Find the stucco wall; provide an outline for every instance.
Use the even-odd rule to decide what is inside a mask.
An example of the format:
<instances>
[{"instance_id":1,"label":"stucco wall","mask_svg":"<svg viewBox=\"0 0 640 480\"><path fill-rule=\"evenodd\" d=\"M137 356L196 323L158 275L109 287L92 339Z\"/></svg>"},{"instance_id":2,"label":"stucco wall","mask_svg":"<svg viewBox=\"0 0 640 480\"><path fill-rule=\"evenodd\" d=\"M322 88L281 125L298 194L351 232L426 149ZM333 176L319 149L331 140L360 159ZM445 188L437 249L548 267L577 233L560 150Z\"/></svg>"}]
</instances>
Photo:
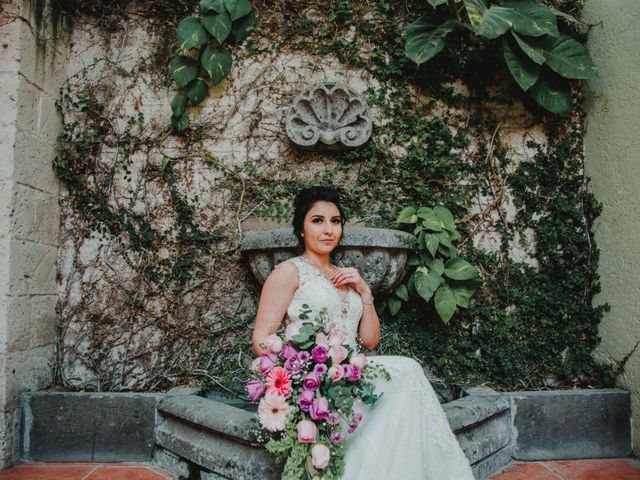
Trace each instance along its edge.
<instances>
[{"instance_id":1,"label":"stucco wall","mask_svg":"<svg viewBox=\"0 0 640 480\"><path fill-rule=\"evenodd\" d=\"M619 385L631 390L634 431L634 453L640 454L640 321L640 218L640 137L637 132L640 125L640 96L638 92L638 79L640 73L640 4L637 0L589 0L586 4L583 20L594 25L589 38L589 48L599 71L599 77L588 84L588 118L585 148L587 174L591 177L591 189L603 205L603 212L595 227L596 239L601 251L599 270L603 289L598 301L610 303L611 309L600 325L602 342L595 352L596 358L607 363L620 362L628 357L623 372L617 380Z\"/></svg>"}]
</instances>

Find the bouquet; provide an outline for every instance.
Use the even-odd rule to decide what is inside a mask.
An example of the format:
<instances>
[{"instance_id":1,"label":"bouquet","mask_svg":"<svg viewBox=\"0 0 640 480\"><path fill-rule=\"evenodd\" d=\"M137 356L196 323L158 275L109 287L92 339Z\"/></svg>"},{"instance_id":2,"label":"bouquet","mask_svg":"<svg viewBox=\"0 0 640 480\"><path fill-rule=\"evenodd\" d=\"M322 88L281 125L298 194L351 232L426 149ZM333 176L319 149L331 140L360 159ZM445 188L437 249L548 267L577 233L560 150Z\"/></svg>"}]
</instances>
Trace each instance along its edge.
<instances>
[{"instance_id":1,"label":"bouquet","mask_svg":"<svg viewBox=\"0 0 640 480\"><path fill-rule=\"evenodd\" d=\"M356 410L356 399L371 406L382 396L375 393L372 380L380 376L389 378L389 374L381 366L367 360L365 356L344 343L346 334L334 328L330 329L330 322L324 309L312 321L308 305L303 305L302 322L288 325L283 338L275 333L267 337L264 343L265 352L253 361L252 371L257 377L247 382L246 387L251 401L258 401L258 419L260 426L270 437L265 448L275 455L278 462L284 463L282 480L327 480L340 478L344 470L345 433L353 433L363 419L362 413Z\"/></svg>"}]
</instances>

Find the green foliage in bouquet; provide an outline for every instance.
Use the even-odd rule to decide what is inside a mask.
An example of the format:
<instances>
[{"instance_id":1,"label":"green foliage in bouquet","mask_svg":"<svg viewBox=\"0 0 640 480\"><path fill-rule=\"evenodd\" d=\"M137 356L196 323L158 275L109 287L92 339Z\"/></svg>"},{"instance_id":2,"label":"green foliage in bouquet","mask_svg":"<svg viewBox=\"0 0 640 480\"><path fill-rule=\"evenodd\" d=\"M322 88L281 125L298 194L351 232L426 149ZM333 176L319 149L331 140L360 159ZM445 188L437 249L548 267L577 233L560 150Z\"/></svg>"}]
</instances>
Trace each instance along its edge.
<instances>
[{"instance_id":1,"label":"green foliage in bouquet","mask_svg":"<svg viewBox=\"0 0 640 480\"><path fill-rule=\"evenodd\" d=\"M407 302L410 295L418 296L428 303L433 298L436 311L446 325L459 307L468 308L470 299L482 283L477 268L459 256L453 243L461 237L454 224L454 217L448 209L442 206L437 206L433 208L409 206L401 210L397 223L415 225L413 234L417 236L417 251L409 258L409 265L417 267L406 282L397 287L388 300L388 306L392 315L396 315L403 302Z\"/></svg>"},{"instance_id":2,"label":"green foliage in bouquet","mask_svg":"<svg viewBox=\"0 0 640 480\"><path fill-rule=\"evenodd\" d=\"M181 53L172 59L170 65L172 77L181 89L171 101L172 115L172 125L177 132L184 132L189 127L189 116L185 113L187 105L198 105L209 95L209 81L216 85L220 84L229 74L232 66L232 54L228 45L232 40L238 45L255 27L255 13L250 0L200 0L200 17L190 16L179 22L176 33Z\"/></svg>"},{"instance_id":3,"label":"green foliage in bouquet","mask_svg":"<svg viewBox=\"0 0 640 480\"><path fill-rule=\"evenodd\" d=\"M502 0L488 5L486 0L426 0L434 8L442 5L449 8L450 18L439 24L432 23L431 15L421 16L406 28L406 55L418 64L425 63L445 48L445 36L458 29L466 29L489 41L500 39L504 60L513 78L521 89L526 92L540 105L549 111L558 114L567 114L572 108L572 98L568 79L588 79L596 76L596 68L587 50L578 40L561 32L558 26L558 17L566 22L579 23L575 18L554 8L532 0Z\"/></svg>"}]
</instances>

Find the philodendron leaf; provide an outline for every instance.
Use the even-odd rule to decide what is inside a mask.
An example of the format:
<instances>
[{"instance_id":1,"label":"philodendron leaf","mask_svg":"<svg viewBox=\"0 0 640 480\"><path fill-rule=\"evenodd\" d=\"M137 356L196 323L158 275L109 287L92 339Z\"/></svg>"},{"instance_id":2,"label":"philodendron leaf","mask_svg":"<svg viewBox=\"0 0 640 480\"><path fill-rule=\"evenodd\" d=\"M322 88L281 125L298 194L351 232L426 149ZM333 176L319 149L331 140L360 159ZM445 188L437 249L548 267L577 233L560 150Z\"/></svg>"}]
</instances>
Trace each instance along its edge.
<instances>
[{"instance_id":1,"label":"philodendron leaf","mask_svg":"<svg viewBox=\"0 0 640 480\"><path fill-rule=\"evenodd\" d=\"M531 60L540 65L544 63L546 60L542 46L532 44L531 41L526 40L512 31L512 35L518 45L522 50Z\"/></svg>"},{"instance_id":2,"label":"philodendron leaf","mask_svg":"<svg viewBox=\"0 0 640 480\"><path fill-rule=\"evenodd\" d=\"M401 301L397 299L391 297L388 301L388 305L391 315L394 316L397 314L401 307Z\"/></svg>"},{"instance_id":3,"label":"philodendron leaf","mask_svg":"<svg viewBox=\"0 0 640 480\"><path fill-rule=\"evenodd\" d=\"M465 260L459 257L455 257L448 260L445 265L444 275L453 280L469 280L478 277L479 273L476 268Z\"/></svg>"},{"instance_id":4,"label":"philodendron leaf","mask_svg":"<svg viewBox=\"0 0 640 480\"><path fill-rule=\"evenodd\" d=\"M434 302L436 310L446 325L450 321L457 308L454 294L448 286L442 285L436 290L434 297Z\"/></svg>"},{"instance_id":5,"label":"philodendron leaf","mask_svg":"<svg viewBox=\"0 0 640 480\"><path fill-rule=\"evenodd\" d=\"M557 37L559 33L557 26L557 22L555 13L545 5L532 0L519 0L515 1L503 1L502 6L514 9L515 15L513 18L513 29L517 32L524 35L535 37L546 35Z\"/></svg>"},{"instance_id":6,"label":"philodendron leaf","mask_svg":"<svg viewBox=\"0 0 640 480\"><path fill-rule=\"evenodd\" d=\"M220 14L206 15L202 16L202 22L208 32L212 35L221 43L230 35L232 22L228 13L224 12Z\"/></svg>"},{"instance_id":7,"label":"philodendron leaf","mask_svg":"<svg viewBox=\"0 0 640 480\"><path fill-rule=\"evenodd\" d=\"M454 230L454 218L452 214L446 207L442 206L437 206L433 208L433 212L438 218L442 222L441 224L443 228L451 232Z\"/></svg>"},{"instance_id":8,"label":"philodendron leaf","mask_svg":"<svg viewBox=\"0 0 640 480\"><path fill-rule=\"evenodd\" d=\"M198 78L190 82L186 87L186 95L191 103L192 105L196 105L203 101L208 94L208 87L207 83L202 79Z\"/></svg>"},{"instance_id":9,"label":"philodendron leaf","mask_svg":"<svg viewBox=\"0 0 640 480\"><path fill-rule=\"evenodd\" d=\"M532 97L537 103L552 113L561 114L566 114L570 112L572 107L572 98L570 88L567 82L559 79L556 80L550 79L548 75L542 74L538 80L529 90Z\"/></svg>"},{"instance_id":10,"label":"philodendron leaf","mask_svg":"<svg viewBox=\"0 0 640 480\"><path fill-rule=\"evenodd\" d=\"M236 20L251 13L252 9L251 1L247 0L224 0L224 4L226 9L230 15L232 20Z\"/></svg>"},{"instance_id":11,"label":"philodendron leaf","mask_svg":"<svg viewBox=\"0 0 640 480\"><path fill-rule=\"evenodd\" d=\"M255 13L253 10L250 14L232 23L232 33L236 42L240 42L242 40L253 31L255 27L256 19Z\"/></svg>"},{"instance_id":12,"label":"philodendron leaf","mask_svg":"<svg viewBox=\"0 0 640 480\"><path fill-rule=\"evenodd\" d=\"M419 267L414 274L414 286L419 296L423 298L426 302L430 301L434 293L443 281L442 277L434 272L429 271L425 268Z\"/></svg>"},{"instance_id":13,"label":"philodendron leaf","mask_svg":"<svg viewBox=\"0 0 640 480\"><path fill-rule=\"evenodd\" d=\"M526 91L532 86L533 86L539 77L540 69L540 65L530 60L528 56L521 52L512 48L505 40L503 43L503 53L505 61L511 74L522 90Z\"/></svg>"},{"instance_id":14,"label":"philodendron leaf","mask_svg":"<svg viewBox=\"0 0 640 480\"><path fill-rule=\"evenodd\" d=\"M449 20L440 25L434 25L428 22L426 17L420 17L409 25L406 30L406 43L405 48L407 56L419 65L427 61L433 57L443 49L445 45L444 39L446 35L456 29L460 24L455 20Z\"/></svg>"},{"instance_id":15,"label":"philodendron leaf","mask_svg":"<svg viewBox=\"0 0 640 480\"><path fill-rule=\"evenodd\" d=\"M466 281L451 281L449 285L453 293L457 305L464 308L468 308L470 299L476 291L482 284L482 280L478 278Z\"/></svg>"},{"instance_id":16,"label":"philodendron leaf","mask_svg":"<svg viewBox=\"0 0 640 480\"><path fill-rule=\"evenodd\" d=\"M477 34L489 39L495 39L502 35L510 29L513 23L515 11L512 9L494 5L488 8L484 0L464 0L465 8L473 29Z\"/></svg>"},{"instance_id":17,"label":"philodendron leaf","mask_svg":"<svg viewBox=\"0 0 640 480\"><path fill-rule=\"evenodd\" d=\"M427 213L425 214L421 214L417 215L422 219L422 225L427 229L431 231L437 232L441 232L443 229L443 224L439 217L434 213Z\"/></svg>"},{"instance_id":18,"label":"philodendron leaf","mask_svg":"<svg viewBox=\"0 0 640 480\"><path fill-rule=\"evenodd\" d=\"M199 66L197 61L189 57L178 55L171 60L170 67L172 77L179 86L183 87L196 78L199 70Z\"/></svg>"},{"instance_id":19,"label":"philodendron leaf","mask_svg":"<svg viewBox=\"0 0 640 480\"><path fill-rule=\"evenodd\" d=\"M424 242L425 246L433 258L435 256L440 242L438 238L435 234L427 234L424 238Z\"/></svg>"},{"instance_id":20,"label":"philodendron leaf","mask_svg":"<svg viewBox=\"0 0 640 480\"><path fill-rule=\"evenodd\" d=\"M215 12L216 13L221 13L225 12L224 0L201 0L200 4L200 8L202 12L206 14Z\"/></svg>"},{"instance_id":21,"label":"philodendron leaf","mask_svg":"<svg viewBox=\"0 0 640 480\"><path fill-rule=\"evenodd\" d=\"M207 42L209 37L204 27L196 17L187 17L181 21L177 28L176 34L181 50L187 50L198 46L203 45Z\"/></svg>"},{"instance_id":22,"label":"philodendron leaf","mask_svg":"<svg viewBox=\"0 0 640 480\"><path fill-rule=\"evenodd\" d=\"M201 63L204 68L210 76L215 86L216 85L220 84L229 73L231 69L232 59L231 51L220 47L216 48L209 46L202 52Z\"/></svg>"},{"instance_id":23,"label":"philodendron leaf","mask_svg":"<svg viewBox=\"0 0 640 480\"><path fill-rule=\"evenodd\" d=\"M442 259L430 259L425 262L431 271L432 270L439 275L443 275L445 268L444 263Z\"/></svg>"},{"instance_id":24,"label":"philodendron leaf","mask_svg":"<svg viewBox=\"0 0 640 480\"><path fill-rule=\"evenodd\" d=\"M187 96L183 93L179 93L174 96L171 102L171 106L172 110L174 116L178 117L182 115L185 111L187 103Z\"/></svg>"},{"instance_id":25,"label":"philodendron leaf","mask_svg":"<svg viewBox=\"0 0 640 480\"><path fill-rule=\"evenodd\" d=\"M172 124L175 130L180 133L184 131L188 128L190 122L189 117L186 113L179 116L172 115L171 120Z\"/></svg>"},{"instance_id":26,"label":"philodendron leaf","mask_svg":"<svg viewBox=\"0 0 640 480\"><path fill-rule=\"evenodd\" d=\"M403 284L402 284L396 288L394 292L398 297L406 302L409 298L407 287Z\"/></svg>"},{"instance_id":27,"label":"philodendron leaf","mask_svg":"<svg viewBox=\"0 0 640 480\"><path fill-rule=\"evenodd\" d=\"M547 37L543 43L545 57L547 58L546 64L553 70L559 74L567 78L578 79L588 79L597 76L597 70L586 48L572 37L566 35L562 35L557 38Z\"/></svg>"},{"instance_id":28,"label":"philodendron leaf","mask_svg":"<svg viewBox=\"0 0 640 480\"><path fill-rule=\"evenodd\" d=\"M404 208L400 213L396 221L398 223L415 223L418 219L416 212L416 207L410 206Z\"/></svg>"}]
</instances>

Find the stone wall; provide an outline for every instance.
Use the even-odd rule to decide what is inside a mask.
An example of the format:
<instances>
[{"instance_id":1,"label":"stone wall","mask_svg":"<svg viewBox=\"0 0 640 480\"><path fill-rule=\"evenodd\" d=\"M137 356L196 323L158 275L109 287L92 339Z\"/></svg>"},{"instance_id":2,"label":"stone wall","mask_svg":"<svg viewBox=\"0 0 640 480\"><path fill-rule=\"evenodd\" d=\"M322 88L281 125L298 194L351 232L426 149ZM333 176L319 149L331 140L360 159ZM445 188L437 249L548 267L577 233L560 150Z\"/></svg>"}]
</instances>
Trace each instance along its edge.
<instances>
[{"instance_id":1,"label":"stone wall","mask_svg":"<svg viewBox=\"0 0 640 480\"><path fill-rule=\"evenodd\" d=\"M17 456L20 393L26 390L37 390L49 385L52 379L55 350L56 267L58 250L59 209L58 204L59 186L51 168L51 161L60 127L55 105L64 64L67 57L66 44L43 1L14 1L2 2L0 9L0 160L0 327L0 468L15 463Z\"/></svg>"},{"instance_id":2,"label":"stone wall","mask_svg":"<svg viewBox=\"0 0 640 480\"><path fill-rule=\"evenodd\" d=\"M611 309L600 325L601 344L595 352L596 358L605 363L616 364L627 362L617 380L619 385L630 390L634 430L633 444L635 455L640 455L640 279L638 273L640 266L640 219L638 215L640 208L640 138L637 130L640 123L640 98L637 91L638 77L640 73L640 30L637 25L640 20L640 2L633 0L588 0L583 17L586 22L594 24L589 39L589 48L599 69L599 76L588 84L588 120L585 144L586 173L591 177L592 190L603 203L603 212L595 228L596 237L601 253L599 268L602 286L600 301L610 303Z\"/></svg>"}]
</instances>

